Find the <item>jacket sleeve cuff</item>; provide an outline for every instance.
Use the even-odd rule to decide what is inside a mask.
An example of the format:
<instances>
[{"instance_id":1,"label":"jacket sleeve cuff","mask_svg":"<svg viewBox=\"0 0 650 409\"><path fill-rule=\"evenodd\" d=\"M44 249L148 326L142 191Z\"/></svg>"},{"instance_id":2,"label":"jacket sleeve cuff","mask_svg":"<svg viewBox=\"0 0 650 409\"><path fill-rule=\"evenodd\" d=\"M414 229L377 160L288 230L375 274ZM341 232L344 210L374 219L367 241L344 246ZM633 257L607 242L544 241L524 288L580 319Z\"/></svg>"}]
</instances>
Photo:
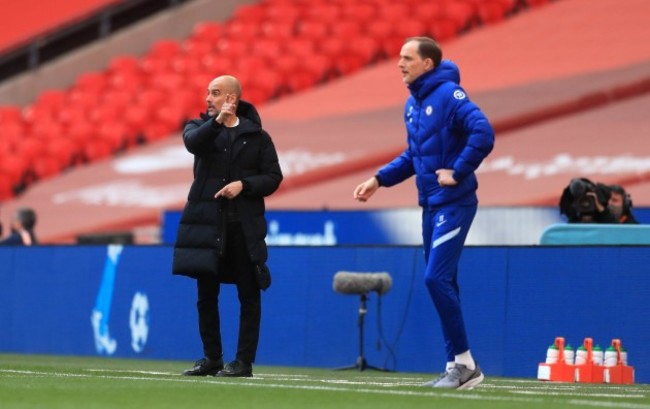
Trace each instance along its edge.
<instances>
[{"instance_id":1,"label":"jacket sleeve cuff","mask_svg":"<svg viewBox=\"0 0 650 409\"><path fill-rule=\"evenodd\" d=\"M242 185L242 192L250 192L251 188L250 184L246 179L242 179L241 181Z\"/></svg>"}]
</instances>

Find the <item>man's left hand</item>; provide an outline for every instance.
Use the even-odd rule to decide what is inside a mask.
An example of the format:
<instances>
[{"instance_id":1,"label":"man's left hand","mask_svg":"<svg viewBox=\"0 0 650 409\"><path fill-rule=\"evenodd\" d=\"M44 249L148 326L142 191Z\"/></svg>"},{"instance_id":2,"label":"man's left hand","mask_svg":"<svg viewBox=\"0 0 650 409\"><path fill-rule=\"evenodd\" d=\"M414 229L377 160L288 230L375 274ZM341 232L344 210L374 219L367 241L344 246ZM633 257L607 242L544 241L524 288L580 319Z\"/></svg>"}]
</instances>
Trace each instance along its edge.
<instances>
[{"instance_id":1,"label":"man's left hand","mask_svg":"<svg viewBox=\"0 0 650 409\"><path fill-rule=\"evenodd\" d=\"M438 177L438 182L440 186L453 186L457 185L457 181L454 179L453 174L454 173L453 169L439 169L435 172Z\"/></svg>"},{"instance_id":2,"label":"man's left hand","mask_svg":"<svg viewBox=\"0 0 650 409\"><path fill-rule=\"evenodd\" d=\"M215 194L214 198L224 197L228 199L232 199L236 197L240 194L243 189L243 183L240 181L236 181L228 184Z\"/></svg>"}]
</instances>

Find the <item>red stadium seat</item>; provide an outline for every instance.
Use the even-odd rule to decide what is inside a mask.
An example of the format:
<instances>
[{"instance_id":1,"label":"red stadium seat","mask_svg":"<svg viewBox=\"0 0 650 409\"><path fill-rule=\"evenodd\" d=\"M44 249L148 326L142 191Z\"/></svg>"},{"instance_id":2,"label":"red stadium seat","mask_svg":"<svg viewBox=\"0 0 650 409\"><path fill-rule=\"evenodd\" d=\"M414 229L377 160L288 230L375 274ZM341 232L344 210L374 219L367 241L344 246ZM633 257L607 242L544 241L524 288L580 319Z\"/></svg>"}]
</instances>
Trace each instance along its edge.
<instances>
[{"instance_id":1,"label":"red stadium seat","mask_svg":"<svg viewBox=\"0 0 650 409\"><path fill-rule=\"evenodd\" d=\"M386 2L380 5L377 10L378 14L378 18L396 22L399 21L405 21L410 19L411 9L407 4L394 2Z\"/></svg>"},{"instance_id":2,"label":"red stadium seat","mask_svg":"<svg viewBox=\"0 0 650 409\"><path fill-rule=\"evenodd\" d=\"M320 21L329 25L329 26L333 26L337 24L342 17L341 9L342 9L341 5L324 2L319 3L317 2L308 7L305 13L308 19Z\"/></svg>"},{"instance_id":3,"label":"red stadium seat","mask_svg":"<svg viewBox=\"0 0 650 409\"><path fill-rule=\"evenodd\" d=\"M151 119L152 114L151 111L139 104L130 104L129 109L124 112L124 122L126 126L125 131L127 135L127 139L129 144L137 142L137 136L141 133L145 126Z\"/></svg>"},{"instance_id":4,"label":"red stadium seat","mask_svg":"<svg viewBox=\"0 0 650 409\"><path fill-rule=\"evenodd\" d=\"M48 110L53 112L62 108L65 104L67 96L65 91L61 90L45 90L40 93L36 99L35 104Z\"/></svg>"},{"instance_id":5,"label":"red stadium seat","mask_svg":"<svg viewBox=\"0 0 650 409\"><path fill-rule=\"evenodd\" d=\"M107 70L108 74L126 74L124 73L133 74L140 74L140 64L138 58L130 55L121 55L113 58L109 61Z\"/></svg>"},{"instance_id":6,"label":"red stadium seat","mask_svg":"<svg viewBox=\"0 0 650 409\"><path fill-rule=\"evenodd\" d=\"M210 43L215 43L220 40L223 36L224 30L222 25L218 23L214 22L202 22L195 25L191 34L190 39L202 41Z\"/></svg>"},{"instance_id":7,"label":"red stadium seat","mask_svg":"<svg viewBox=\"0 0 650 409\"><path fill-rule=\"evenodd\" d=\"M286 48L294 55L301 57L309 57L315 54L315 45L313 41L309 39L301 38L293 38L286 44Z\"/></svg>"},{"instance_id":8,"label":"red stadium seat","mask_svg":"<svg viewBox=\"0 0 650 409\"><path fill-rule=\"evenodd\" d=\"M111 104L103 103L98 105L89 111L89 119L94 123L99 125L103 124L107 122L116 122L120 120L122 114L123 108L119 106Z\"/></svg>"},{"instance_id":9,"label":"red stadium seat","mask_svg":"<svg viewBox=\"0 0 650 409\"><path fill-rule=\"evenodd\" d=\"M77 121L70 124L68 128L65 136L79 146L84 146L88 141L92 140L97 132L96 127L88 121Z\"/></svg>"},{"instance_id":10,"label":"red stadium seat","mask_svg":"<svg viewBox=\"0 0 650 409\"><path fill-rule=\"evenodd\" d=\"M174 70L172 66L173 58L179 54L175 54L174 57L166 58L159 57L152 55L147 55L142 58L140 62L140 66L146 83L152 76L167 72Z\"/></svg>"},{"instance_id":11,"label":"red stadium seat","mask_svg":"<svg viewBox=\"0 0 650 409\"><path fill-rule=\"evenodd\" d=\"M315 54L304 56L293 55L288 53L278 57L274 62L275 69L280 76L280 82L278 94L290 93L295 92L309 88L322 81L332 72L332 61L324 55L319 55Z\"/></svg>"},{"instance_id":12,"label":"red stadium seat","mask_svg":"<svg viewBox=\"0 0 650 409\"><path fill-rule=\"evenodd\" d=\"M25 183L26 174L28 169L28 164L26 159L14 153L10 155L6 155L0 158L0 174L6 175L13 187Z\"/></svg>"},{"instance_id":13,"label":"red stadium seat","mask_svg":"<svg viewBox=\"0 0 650 409\"><path fill-rule=\"evenodd\" d=\"M109 121L98 124L96 137L107 142L110 146L112 152L120 151L126 148L128 144L126 136L126 128L123 123L115 121Z\"/></svg>"},{"instance_id":14,"label":"red stadium seat","mask_svg":"<svg viewBox=\"0 0 650 409\"><path fill-rule=\"evenodd\" d=\"M203 40L197 39L187 39L183 44L183 53L176 56L175 59L187 59L191 58L195 59L199 59L202 55L211 53L215 51L218 40L211 42Z\"/></svg>"},{"instance_id":15,"label":"red stadium seat","mask_svg":"<svg viewBox=\"0 0 650 409\"><path fill-rule=\"evenodd\" d=\"M254 41L257 37L261 35L261 26L259 22L251 21L243 21L233 20L225 26L225 33L228 38L234 39L245 42L250 42Z\"/></svg>"},{"instance_id":16,"label":"red stadium seat","mask_svg":"<svg viewBox=\"0 0 650 409\"><path fill-rule=\"evenodd\" d=\"M17 147L17 155L26 161L29 167L38 158L45 155L45 146L43 142L36 139L36 138L27 137L21 140L20 140L16 147Z\"/></svg>"},{"instance_id":17,"label":"red stadium seat","mask_svg":"<svg viewBox=\"0 0 650 409\"><path fill-rule=\"evenodd\" d=\"M393 36L395 32L395 26L392 22L385 20L376 20L369 22L366 26L365 33L369 36L379 41L383 41Z\"/></svg>"},{"instance_id":18,"label":"red stadium seat","mask_svg":"<svg viewBox=\"0 0 650 409\"><path fill-rule=\"evenodd\" d=\"M22 110L20 107L11 105L2 105L0 108L0 124L13 122L14 123L18 123L22 122Z\"/></svg>"},{"instance_id":19,"label":"red stadium seat","mask_svg":"<svg viewBox=\"0 0 650 409\"><path fill-rule=\"evenodd\" d=\"M188 85L191 89L199 90L201 94L205 93L209 82L214 78L219 75L232 73L235 68L235 62L239 59L216 54L203 56L201 60L202 70L195 75L187 79Z\"/></svg>"},{"instance_id":20,"label":"red stadium seat","mask_svg":"<svg viewBox=\"0 0 650 409\"><path fill-rule=\"evenodd\" d=\"M349 20L358 22L360 24L364 24L370 22L375 18L377 13L377 9L376 5L370 3L364 2L355 3L351 2L346 2L345 6L342 10L342 18L345 20Z\"/></svg>"},{"instance_id":21,"label":"red stadium seat","mask_svg":"<svg viewBox=\"0 0 650 409\"><path fill-rule=\"evenodd\" d=\"M181 45L178 40L172 39L163 39L158 41L154 43L148 53L148 55L155 58L159 58L165 60L169 60L171 59L182 51Z\"/></svg>"},{"instance_id":22,"label":"red stadium seat","mask_svg":"<svg viewBox=\"0 0 650 409\"><path fill-rule=\"evenodd\" d=\"M508 2L504 2L499 0L490 0L492 1L487 1L478 5L478 17L482 23L490 23L497 22L503 20L506 16L512 9L515 5Z\"/></svg>"},{"instance_id":23,"label":"red stadium seat","mask_svg":"<svg viewBox=\"0 0 650 409\"><path fill-rule=\"evenodd\" d=\"M448 20L454 23L457 30L468 28L474 23L477 17L474 12L474 7L471 5L466 3L450 2L445 2L443 10L443 15L447 21Z\"/></svg>"},{"instance_id":24,"label":"red stadium seat","mask_svg":"<svg viewBox=\"0 0 650 409\"><path fill-rule=\"evenodd\" d=\"M260 30L261 34L265 37L277 41L285 41L291 37L295 34L295 28L293 24L288 24L281 22L273 22L267 21L262 24Z\"/></svg>"},{"instance_id":25,"label":"red stadium seat","mask_svg":"<svg viewBox=\"0 0 650 409\"><path fill-rule=\"evenodd\" d=\"M294 3L288 2L276 2L266 4L265 9L266 20L269 21L289 25L293 25L297 21L303 17L301 8Z\"/></svg>"},{"instance_id":26,"label":"red stadium seat","mask_svg":"<svg viewBox=\"0 0 650 409\"><path fill-rule=\"evenodd\" d=\"M59 139L62 135L62 126L59 121L49 120L41 120L36 122L32 125L31 132L31 137L39 140L45 142L54 140Z\"/></svg>"},{"instance_id":27,"label":"red stadium seat","mask_svg":"<svg viewBox=\"0 0 650 409\"><path fill-rule=\"evenodd\" d=\"M389 40L382 48L387 57L393 57L398 56L405 39L411 37L428 35L430 30L428 25L419 20L413 20L407 25L397 25L395 31L395 37Z\"/></svg>"},{"instance_id":28,"label":"red stadium seat","mask_svg":"<svg viewBox=\"0 0 650 409\"><path fill-rule=\"evenodd\" d=\"M40 180L48 178L55 176L61 172L62 166L56 158L51 156L46 155L40 157L35 160L32 166L37 179Z\"/></svg>"},{"instance_id":29,"label":"red stadium seat","mask_svg":"<svg viewBox=\"0 0 650 409\"><path fill-rule=\"evenodd\" d=\"M132 94L136 93L139 89L143 86L144 80L143 76L138 73L122 72L112 72L109 77L109 85L110 89L115 90L119 90L124 92L128 92Z\"/></svg>"},{"instance_id":30,"label":"red stadium seat","mask_svg":"<svg viewBox=\"0 0 650 409\"><path fill-rule=\"evenodd\" d=\"M25 127L19 122L0 122L0 140L13 144L18 140L22 139L26 133Z\"/></svg>"},{"instance_id":31,"label":"red stadium seat","mask_svg":"<svg viewBox=\"0 0 650 409\"><path fill-rule=\"evenodd\" d=\"M418 1L417 8L416 12L414 13L413 18L425 23L429 22L443 14L444 4L439 2L422 2Z\"/></svg>"},{"instance_id":32,"label":"red stadium seat","mask_svg":"<svg viewBox=\"0 0 650 409\"><path fill-rule=\"evenodd\" d=\"M153 111L166 102L166 96L161 90L157 89L146 89L136 95L136 102L142 105L145 109Z\"/></svg>"},{"instance_id":33,"label":"red stadium seat","mask_svg":"<svg viewBox=\"0 0 650 409\"><path fill-rule=\"evenodd\" d=\"M93 139L87 141L84 146L83 152L85 159L89 162L93 162L101 159L106 158L111 156L113 152L110 144L108 141L101 139Z\"/></svg>"},{"instance_id":34,"label":"red stadium seat","mask_svg":"<svg viewBox=\"0 0 650 409\"><path fill-rule=\"evenodd\" d=\"M54 119L55 113L46 108L33 103L24 107L22 113L23 119L25 124L30 125L37 121L42 121L46 120L50 121Z\"/></svg>"},{"instance_id":35,"label":"red stadium seat","mask_svg":"<svg viewBox=\"0 0 650 409\"><path fill-rule=\"evenodd\" d=\"M75 145L71 139L58 138L58 139L51 141L47 145L46 150L47 154L58 162L60 169L65 169L75 163L79 162L80 145Z\"/></svg>"},{"instance_id":36,"label":"red stadium seat","mask_svg":"<svg viewBox=\"0 0 650 409\"><path fill-rule=\"evenodd\" d=\"M303 20L298 23L297 28L297 34L299 37L309 39L315 41L319 41L327 36L329 32L328 24L324 22L316 20Z\"/></svg>"},{"instance_id":37,"label":"red stadium seat","mask_svg":"<svg viewBox=\"0 0 650 409\"><path fill-rule=\"evenodd\" d=\"M64 126L68 127L75 123L86 121L88 120L88 113L85 109L81 107L73 106L68 105L59 110L56 117L57 121Z\"/></svg>"},{"instance_id":38,"label":"red stadium seat","mask_svg":"<svg viewBox=\"0 0 650 409\"><path fill-rule=\"evenodd\" d=\"M172 62L172 66L173 72L179 74L184 78L188 78L198 74L203 70L203 66L202 61L200 56L205 54L203 53L196 53L188 52L181 55L176 56Z\"/></svg>"},{"instance_id":39,"label":"red stadium seat","mask_svg":"<svg viewBox=\"0 0 650 409\"><path fill-rule=\"evenodd\" d=\"M234 20L244 22L252 22L258 24L265 18L266 11L264 7L256 4L242 4L237 7L234 12L232 18Z\"/></svg>"},{"instance_id":40,"label":"red stadium seat","mask_svg":"<svg viewBox=\"0 0 650 409\"><path fill-rule=\"evenodd\" d=\"M330 27L332 33L331 37L338 37L343 39L347 41L351 41L351 40L361 36L362 26L354 21L346 20L344 21L340 21Z\"/></svg>"},{"instance_id":41,"label":"red stadium seat","mask_svg":"<svg viewBox=\"0 0 650 409\"><path fill-rule=\"evenodd\" d=\"M79 75L75 81L74 88L82 91L87 92L98 94L104 90L107 86L107 75L103 72L86 72Z\"/></svg>"},{"instance_id":42,"label":"red stadium seat","mask_svg":"<svg viewBox=\"0 0 650 409\"><path fill-rule=\"evenodd\" d=\"M68 106L81 109L87 111L96 105L97 101L97 94L92 92L79 89L72 89L68 94Z\"/></svg>"},{"instance_id":43,"label":"red stadium seat","mask_svg":"<svg viewBox=\"0 0 650 409\"><path fill-rule=\"evenodd\" d=\"M252 72L247 82L244 86L244 91L253 104L264 102L278 95L281 87L282 76L277 72L270 70L257 70L256 72ZM251 98L250 95L255 95L255 98Z\"/></svg>"},{"instance_id":44,"label":"red stadium seat","mask_svg":"<svg viewBox=\"0 0 650 409\"><path fill-rule=\"evenodd\" d=\"M231 61L235 61L240 58L249 54L249 43L242 41L238 39L221 39L217 44L217 57L225 59L230 59Z\"/></svg>"},{"instance_id":45,"label":"red stadium seat","mask_svg":"<svg viewBox=\"0 0 650 409\"><path fill-rule=\"evenodd\" d=\"M429 29L430 34L431 32L431 37L440 42L454 37L456 36L459 30L457 23L451 20L444 18L440 18L430 23Z\"/></svg>"},{"instance_id":46,"label":"red stadium seat","mask_svg":"<svg viewBox=\"0 0 650 409\"><path fill-rule=\"evenodd\" d=\"M264 38L260 38L252 43L252 54L260 57L268 59L272 61L278 57L281 53L286 52L283 46L284 46L283 42L274 39Z\"/></svg>"},{"instance_id":47,"label":"red stadium seat","mask_svg":"<svg viewBox=\"0 0 650 409\"><path fill-rule=\"evenodd\" d=\"M379 57L382 53L382 49L380 48L379 43L376 39L369 37L363 37L354 41L346 42L346 50L352 54L360 57L364 65L376 62ZM403 44L403 37L400 37L397 42L395 39L388 39L389 43L393 43L397 44L398 49L387 54L391 57L398 55L400 49Z\"/></svg>"},{"instance_id":48,"label":"red stadium seat","mask_svg":"<svg viewBox=\"0 0 650 409\"><path fill-rule=\"evenodd\" d=\"M142 134L143 142L151 142L162 139L167 138L170 134L174 130L167 125L156 121L147 124L143 130Z\"/></svg>"}]
</instances>

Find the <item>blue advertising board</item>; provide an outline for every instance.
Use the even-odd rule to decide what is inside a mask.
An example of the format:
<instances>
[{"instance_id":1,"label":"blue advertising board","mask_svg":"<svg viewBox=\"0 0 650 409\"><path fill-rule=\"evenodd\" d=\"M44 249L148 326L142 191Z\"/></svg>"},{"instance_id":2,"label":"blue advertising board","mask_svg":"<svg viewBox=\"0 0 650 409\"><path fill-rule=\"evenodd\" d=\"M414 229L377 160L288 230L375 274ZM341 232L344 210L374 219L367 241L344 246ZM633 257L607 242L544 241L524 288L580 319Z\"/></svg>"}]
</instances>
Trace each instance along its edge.
<instances>
[{"instance_id":1,"label":"blue advertising board","mask_svg":"<svg viewBox=\"0 0 650 409\"><path fill-rule=\"evenodd\" d=\"M79 355L194 360L202 356L196 312L196 288L193 279L171 276L171 246L43 246L30 248L0 247L0 352ZM647 247L635 246L467 247L461 260L459 279L471 349L489 376L535 377L538 363L544 360L547 347L560 335L575 347L587 336L605 348L613 338L620 338L628 351L630 364L636 367L637 382L650 382L650 317L647 313L650 285L646 277L650 256ZM394 284L385 295L369 294L365 333L365 355L371 365L402 371L438 372L446 360L438 319L423 283L424 263L420 247L295 246L291 247L270 247L270 266L274 279L272 287L263 294L263 316L257 364L335 368L355 363L358 353L358 296L340 294L333 291L333 276L337 271L388 272ZM220 297L224 351L228 360L235 355L239 310L235 287L224 285Z\"/></svg>"}]
</instances>

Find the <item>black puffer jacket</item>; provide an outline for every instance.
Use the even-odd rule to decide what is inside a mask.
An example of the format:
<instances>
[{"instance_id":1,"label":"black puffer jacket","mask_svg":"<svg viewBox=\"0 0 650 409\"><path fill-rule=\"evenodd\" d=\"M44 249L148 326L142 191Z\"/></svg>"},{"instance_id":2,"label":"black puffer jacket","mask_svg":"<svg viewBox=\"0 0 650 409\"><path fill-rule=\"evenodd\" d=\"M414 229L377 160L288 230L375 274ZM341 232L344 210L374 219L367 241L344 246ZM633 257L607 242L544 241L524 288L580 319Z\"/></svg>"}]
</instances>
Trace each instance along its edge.
<instances>
[{"instance_id":1,"label":"black puffer jacket","mask_svg":"<svg viewBox=\"0 0 650 409\"><path fill-rule=\"evenodd\" d=\"M238 134L230 147L225 128L206 115L188 122L183 132L183 140L188 151L194 155L194 178L180 222L173 257L173 274L184 275L195 278L207 274L228 277L237 272L220 271L218 259L225 242L227 198L214 199L215 193L232 181L241 180L245 189L232 201L240 217L250 258L255 263L264 263L267 259L267 249L264 241L267 231L264 198L277 190L283 178L276 150L270 136L262 129L260 117L253 105L241 100L236 113L241 123L236 127Z\"/></svg>"}]
</instances>

